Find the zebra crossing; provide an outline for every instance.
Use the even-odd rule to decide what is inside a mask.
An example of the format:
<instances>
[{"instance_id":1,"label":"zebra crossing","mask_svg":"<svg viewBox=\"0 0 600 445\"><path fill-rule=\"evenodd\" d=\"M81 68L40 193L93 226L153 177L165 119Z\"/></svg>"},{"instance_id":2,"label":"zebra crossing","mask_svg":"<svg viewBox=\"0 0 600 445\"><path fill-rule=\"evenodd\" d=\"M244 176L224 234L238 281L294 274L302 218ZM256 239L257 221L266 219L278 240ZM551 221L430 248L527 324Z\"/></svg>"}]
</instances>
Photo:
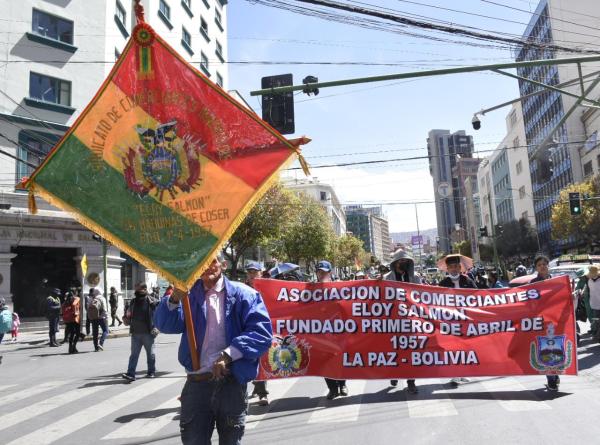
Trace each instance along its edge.
<instances>
[{"instance_id":1,"label":"zebra crossing","mask_svg":"<svg viewBox=\"0 0 600 445\"><path fill-rule=\"evenodd\" d=\"M9 384L0 386L0 433L8 445L29 444L42 445L56 443L99 443L110 445L167 434L177 443L179 406L178 396L185 380L182 374L169 374L155 379L140 379L131 384L122 384L118 376L97 381L81 381L57 380L30 385ZM268 382L270 405L266 407L257 406L257 399L251 399L246 426L248 435L260 435L262 431L273 431L290 421L291 414L295 425L302 424L304 428L317 428L336 424L342 427L357 421L375 407L393 412L395 419L425 419L471 415L484 404L508 412L544 411L553 409L551 400L539 396L544 376L525 377L478 378L456 389L449 389L446 379L425 379L417 381L420 392L415 395L406 394L404 381L400 380L398 387L393 388L384 380L362 380L348 381L349 396L326 401L327 388L322 378L293 378ZM575 387L582 383L564 378L563 387L573 381ZM478 405L469 406L470 395L477 399ZM98 435L90 437L91 431Z\"/></svg>"}]
</instances>

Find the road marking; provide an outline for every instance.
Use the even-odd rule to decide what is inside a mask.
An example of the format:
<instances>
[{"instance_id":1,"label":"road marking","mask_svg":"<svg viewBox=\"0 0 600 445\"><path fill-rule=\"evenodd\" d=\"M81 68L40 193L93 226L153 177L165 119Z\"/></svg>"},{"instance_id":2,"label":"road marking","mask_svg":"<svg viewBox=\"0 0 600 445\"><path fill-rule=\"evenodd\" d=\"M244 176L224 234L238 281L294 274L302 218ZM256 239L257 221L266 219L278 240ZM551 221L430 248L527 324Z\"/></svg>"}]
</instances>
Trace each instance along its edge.
<instances>
[{"instance_id":1,"label":"road marking","mask_svg":"<svg viewBox=\"0 0 600 445\"><path fill-rule=\"evenodd\" d=\"M17 386L16 384L12 384L10 385L0 385L0 391L2 391L12 387Z\"/></svg>"},{"instance_id":2,"label":"road marking","mask_svg":"<svg viewBox=\"0 0 600 445\"><path fill-rule=\"evenodd\" d=\"M527 411L535 411L552 409L547 403L541 400L531 391L530 391L515 378L510 377L488 380L480 382L493 397L496 392L506 391L519 391L531 398L530 400L502 400L496 397L494 397L505 410L514 412Z\"/></svg>"},{"instance_id":3,"label":"road marking","mask_svg":"<svg viewBox=\"0 0 600 445\"><path fill-rule=\"evenodd\" d=\"M0 398L0 407L3 407L10 403L13 403L39 394L57 387L67 382L65 381L53 381L47 382L34 386L22 389L16 392L7 395Z\"/></svg>"},{"instance_id":4,"label":"road marking","mask_svg":"<svg viewBox=\"0 0 600 445\"><path fill-rule=\"evenodd\" d=\"M125 424L102 438L102 440L121 439L152 436L170 423L179 413L180 402L176 397L156 407L155 410L171 410L171 411L158 417L148 418L135 418Z\"/></svg>"},{"instance_id":5,"label":"road marking","mask_svg":"<svg viewBox=\"0 0 600 445\"><path fill-rule=\"evenodd\" d=\"M445 417L458 415L458 412L455 407L453 402L449 399L445 398L426 398L432 395L424 395L425 398L420 399L421 395L419 394L407 394L407 399L406 401L408 409L409 417L415 418ZM433 383L436 388L444 389L439 379L429 379L428 384ZM399 381L399 386L406 387L405 381ZM421 393L425 388L421 388ZM435 389L432 393L435 393Z\"/></svg>"},{"instance_id":6,"label":"road marking","mask_svg":"<svg viewBox=\"0 0 600 445\"><path fill-rule=\"evenodd\" d=\"M87 388L75 389L50 398L42 398L34 403L21 409L1 415L0 427L0 431L13 426L17 424L31 419L82 398L104 389L103 385Z\"/></svg>"},{"instance_id":7,"label":"road marking","mask_svg":"<svg viewBox=\"0 0 600 445\"><path fill-rule=\"evenodd\" d=\"M50 444L111 414L146 397L156 391L161 390L173 384L182 382L178 379L162 379L158 378L142 384L138 383L131 385L132 389L124 391L95 405L83 409L70 416L63 418L59 421L45 427L39 429L19 438L7 445L14 445L26 443L30 443L40 445ZM99 386L94 388L102 389L106 390L105 386Z\"/></svg>"},{"instance_id":8,"label":"road marking","mask_svg":"<svg viewBox=\"0 0 600 445\"><path fill-rule=\"evenodd\" d=\"M284 379L280 379L267 382L267 387L269 394L270 403L268 407L258 407L264 410L264 412L254 415L248 416L245 425L245 430L251 430L257 427L260 421L264 419L272 408L274 407L297 382L299 378L288 378Z\"/></svg>"},{"instance_id":9,"label":"road marking","mask_svg":"<svg viewBox=\"0 0 600 445\"><path fill-rule=\"evenodd\" d=\"M357 420L360 412L362 398L368 381L366 380L348 380L347 384L349 395L346 397L339 397L331 401L324 399L311 415L307 423L311 424L320 423L328 423L353 422ZM348 396L352 403L344 404L344 400L348 400ZM334 406L330 405L337 404Z\"/></svg>"}]
</instances>

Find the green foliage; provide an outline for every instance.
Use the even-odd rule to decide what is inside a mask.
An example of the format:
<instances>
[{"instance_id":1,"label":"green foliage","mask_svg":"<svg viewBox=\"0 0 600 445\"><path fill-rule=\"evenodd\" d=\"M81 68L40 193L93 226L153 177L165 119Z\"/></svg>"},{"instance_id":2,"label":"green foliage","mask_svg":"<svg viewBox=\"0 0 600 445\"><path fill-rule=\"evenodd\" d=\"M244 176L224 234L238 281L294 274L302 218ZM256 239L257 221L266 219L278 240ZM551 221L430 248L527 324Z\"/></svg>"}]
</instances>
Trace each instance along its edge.
<instances>
[{"instance_id":1,"label":"green foliage","mask_svg":"<svg viewBox=\"0 0 600 445\"><path fill-rule=\"evenodd\" d=\"M590 243L599 239L599 235L600 219L600 200L596 199L582 200L582 214L574 216L570 214L568 194L571 192L580 192L582 197L586 194L592 197L600 196L600 177L598 175L582 183L572 184L564 188L560 193L559 199L552 208L551 221L552 233L552 237L557 240L573 237L580 242Z\"/></svg>"},{"instance_id":2,"label":"green foliage","mask_svg":"<svg viewBox=\"0 0 600 445\"><path fill-rule=\"evenodd\" d=\"M536 232L528 220L521 218L521 219L502 224L502 234L498 234L496 244L499 256L505 258L509 258L514 256L525 255L532 256L538 251ZM498 233L497 228L495 233Z\"/></svg>"},{"instance_id":3,"label":"green foliage","mask_svg":"<svg viewBox=\"0 0 600 445\"><path fill-rule=\"evenodd\" d=\"M304 260L307 264L313 263L323 258L331 258L333 251L333 243L335 236L330 218L323 207L307 195L301 193L297 196L293 196L291 207L287 215L282 236L277 239L272 239L269 246L274 256L281 261L289 261L297 264Z\"/></svg>"},{"instance_id":4,"label":"green foliage","mask_svg":"<svg viewBox=\"0 0 600 445\"><path fill-rule=\"evenodd\" d=\"M344 268L344 267L353 268L357 261L362 264L365 252L363 246L363 241L353 236L347 234L333 240L332 257L331 256L333 262L337 267Z\"/></svg>"},{"instance_id":5,"label":"green foliage","mask_svg":"<svg viewBox=\"0 0 600 445\"><path fill-rule=\"evenodd\" d=\"M470 240L465 240L458 243L454 243L453 247L453 251L460 254L465 256L472 257L471 244Z\"/></svg>"},{"instance_id":6,"label":"green foliage","mask_svg":"<svg viewBox=\"0 0 600 445\"><path fill-rule=\"evenodd\" d=\"M436 267L437 263L436 258L431 254L430 254L425 257L424 262L425 267L429 268Z\"/></svg>"},{"instance_id":7,"label":"green foliage","mask_svg":"<svg viewBox=\"0 0 600 445\"><path fill-rule=\"evenodd\" d=\"M276 184L262 197L246 217L224 247L224 252L231 265L231 271L234 279L237 275L237 269L239 260L247 250L253 247L266 245L273 239L278 239L285 233L288 217L296 201L295 196L279 184Z\"/></svg>"}]
</instances>

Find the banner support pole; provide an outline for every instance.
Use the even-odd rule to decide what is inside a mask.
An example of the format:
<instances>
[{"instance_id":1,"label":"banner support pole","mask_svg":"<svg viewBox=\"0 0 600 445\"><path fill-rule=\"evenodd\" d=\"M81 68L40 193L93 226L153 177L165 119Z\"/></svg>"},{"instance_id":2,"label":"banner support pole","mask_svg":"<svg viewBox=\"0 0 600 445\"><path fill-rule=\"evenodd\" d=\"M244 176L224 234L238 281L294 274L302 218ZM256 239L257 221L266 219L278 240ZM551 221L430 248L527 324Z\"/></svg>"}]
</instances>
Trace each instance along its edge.
<instances>
[{"instance_id":1,"label":"banner support pole","mask_svg":"<svg viewBox=\"0 0 600 445\"><path fill-rule=\"evenodd\" d=\"M198 371L200 368L200 359L198 351L191 309L189 298L189 291L186 296L182 300L182 304L186 329L192 364L193 371Z\"/></svg>"}]
</instances>

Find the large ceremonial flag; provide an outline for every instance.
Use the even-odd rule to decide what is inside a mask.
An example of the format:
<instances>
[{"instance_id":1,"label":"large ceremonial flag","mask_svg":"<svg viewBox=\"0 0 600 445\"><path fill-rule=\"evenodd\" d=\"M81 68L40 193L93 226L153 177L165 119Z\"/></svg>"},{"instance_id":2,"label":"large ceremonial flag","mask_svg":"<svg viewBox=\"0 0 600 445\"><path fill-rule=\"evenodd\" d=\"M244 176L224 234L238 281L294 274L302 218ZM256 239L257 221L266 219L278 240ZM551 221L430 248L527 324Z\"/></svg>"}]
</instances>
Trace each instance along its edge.
<instances>
[{"instance_id":1,"label":"large ceremonial flag","mask_svg":"<svg viewBox=\"0 0 600 445\"><path fill-rule=\"evenodd\" d=\"M276 178L278 170L297 155L299 149L190 65L142 20L133 30L132 37L101 88L70 129L25 184L32 198L34 192L59 208L69 211L83 224L148 267L156 270L180 287L189 288L217 251ZM35 200L31 198L29 207L35 207Z\"/></svg>"}]
</instances>

